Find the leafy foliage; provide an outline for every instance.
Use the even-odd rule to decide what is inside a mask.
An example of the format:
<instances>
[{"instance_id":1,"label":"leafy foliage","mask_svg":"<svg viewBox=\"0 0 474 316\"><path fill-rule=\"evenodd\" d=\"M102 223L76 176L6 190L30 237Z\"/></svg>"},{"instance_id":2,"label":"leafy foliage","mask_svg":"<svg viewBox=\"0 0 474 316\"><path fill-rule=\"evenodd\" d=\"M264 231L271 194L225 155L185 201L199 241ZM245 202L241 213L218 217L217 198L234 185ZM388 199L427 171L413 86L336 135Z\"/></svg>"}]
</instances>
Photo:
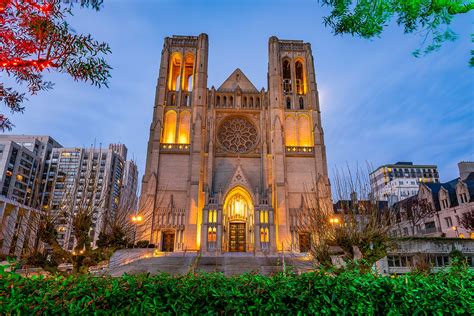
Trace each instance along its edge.
<instances>
[{"instance_id":1,"label":"leafy foliage","mask_svg":"<svg viewBox=\"0 0 474 316\"><path fill-rule=\"evenodd\" d=\"M151 277L146 275L124 276L120 278L81 276L64 277L60 276L23 278L16 274L4 272L0 274L0 314L185 314L367 314L371 315L452 314L468 314L474 304L474 272L470 270L457 270L428 275L408 275L397 277L386 277L350 271L334 276L321 272L292 275L279 274L272 277L248 274L228 278L221 274L185 275L178 278L163 274Z\"/></svg>"},{"instance_id":2,"label":"leafy foliage","mask_svg":"<svg viewBox=\"0 0 474 316\"><path fill-rule=\"evenodd\" d=\"M332 28L335 35L346 34L356 35L367 39L379 36L392 19L396 20L397 25L402 26L405 33L419 33L423 39L420 48L415 50L413 54L417 57L423 54L427 54L440 48L444 42L456 40L458 35L449 28L454 16L468 12L474 8L474 2L470 0L362 0L355 1L351 0L318 0L323 6L331 7L331 14L324 18L324 24ZM470 65L474 67L474 57L471 57ZM470 51L473 56L474 52Z\"/></svg>"},{"instance_id":3,"label":"leafy foliage","mask_svg":"<svg viewBox=\"0 0 474 316\"><path fill-rule=\"evenodd\" d=\"M43 90L50 90L54 83L43 80L43 72L47 70L68 74L75 80L85 81L97 86L107 86L111 68L102 56L111 52L109 44L94 40L90 34L76 34L70 27L66 20L67 16L72 14L72 5L78 1L43 0L0 0L0 71L15 79L18 84L25 84L29 94L33 95ZM0 81L0 102L4 102L11 113L24 112L25 93L17 92ZM99 10L102 0L80 0L79 5ZM0 114L0 130L11 129L14 124L6 117Z\"/></svg>"}]
</instances>

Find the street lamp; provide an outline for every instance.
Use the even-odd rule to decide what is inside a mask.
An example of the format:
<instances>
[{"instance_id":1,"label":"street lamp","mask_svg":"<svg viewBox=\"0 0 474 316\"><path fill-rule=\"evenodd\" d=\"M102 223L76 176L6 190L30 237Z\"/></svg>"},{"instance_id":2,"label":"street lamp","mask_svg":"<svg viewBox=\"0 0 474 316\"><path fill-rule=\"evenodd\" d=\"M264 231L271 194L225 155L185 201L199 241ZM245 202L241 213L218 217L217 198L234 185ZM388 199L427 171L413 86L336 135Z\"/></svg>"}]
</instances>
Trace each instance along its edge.
<instances>
[{"instance_id":1,"label":"street lamp","mask_svg":"<svg viewBox=\"0 0 474 316\"><path fill-rule=\"evenodd\" d=\"M452 231L453 229L456 233L456 238L457 236L459 239L459 234L457 226L452 226Z\"/></svg>"},{"instance_id":2,"label":"street lamp","mask_svg":"<svg viewBox=\"0 0 474 316\"><path fill-rule=\"evenodd\" d=\"M331 218L330 217L329 222L330 224L335 225L339 224L339 218L335 217Z\"/></svg>"},{"instance_id":3,"label":"street lamp","mask_svg":"<svg viewBox=\"0 0 474 316\"><path fill-rule=\"evenodd\" d=\"M137 228L139 224L143 221L143 217L142 216L137 214L137 215L132 216L131 221L132 219L132 222L135 226L133 242L133 247L135 247L136 238Z\"/></svg>"}]
</instances>

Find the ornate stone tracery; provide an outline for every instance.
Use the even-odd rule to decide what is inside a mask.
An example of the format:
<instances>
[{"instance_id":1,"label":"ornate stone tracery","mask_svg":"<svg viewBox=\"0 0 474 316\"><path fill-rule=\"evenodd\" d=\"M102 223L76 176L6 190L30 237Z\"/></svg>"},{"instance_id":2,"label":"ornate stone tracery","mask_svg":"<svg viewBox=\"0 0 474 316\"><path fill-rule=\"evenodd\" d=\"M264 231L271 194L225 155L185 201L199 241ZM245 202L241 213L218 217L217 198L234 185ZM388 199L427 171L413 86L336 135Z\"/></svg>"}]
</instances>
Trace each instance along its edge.
<instances>
[{"instance_id":1,"label":"ornate stone tracery","mask_svg":"<svg viewBox=\"0 0 474 316\"><path fill-rule=\"evenodd\" d=\"M224 120L220 127L217 136L218 141L225 150L234 153L246 153L252 150L256 146L258 139L258 135L256 127L247 119L243 117L232 117Z\"/></svg>"}]
</instances>

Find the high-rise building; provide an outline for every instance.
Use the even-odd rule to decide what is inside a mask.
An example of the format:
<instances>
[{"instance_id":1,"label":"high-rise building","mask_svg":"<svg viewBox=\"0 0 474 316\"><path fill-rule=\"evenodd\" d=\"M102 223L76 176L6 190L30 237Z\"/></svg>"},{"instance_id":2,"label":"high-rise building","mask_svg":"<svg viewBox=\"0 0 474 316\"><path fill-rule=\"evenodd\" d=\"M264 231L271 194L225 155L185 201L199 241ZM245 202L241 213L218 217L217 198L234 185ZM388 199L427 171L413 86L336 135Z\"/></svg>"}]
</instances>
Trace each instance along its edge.
<instances>
[{"instance_id":1,"label":"high-rise building","mask_svg":"<svg viewBox=\"0 0 474 316\"><path fill-rule=\"evenodd\" d=\"M14 142L17 145L12 145L17 148L23 147L26 155L34 156L37 160L36 174L30 176L25 178L34 179L31 185L31 196L30 201L18 201L21 203L28 206L39 208L44 194L48 194L50 193L44 190L46 175L44 168L51 154L53 148L58 148L62 147L59 143L50 136L38 135L0 135L0 143L7 147L9 147L10 142ZM8 167L5 165L0 165L0 173L8 171ZM7 192L3 190L2 195L17 200ZM15 154L14 149L10 153ZM6 153L6 149L2 152Z\"/></svg>"},{"instance_id":2,"label":"high-rise building","mask_svg":"<svg viewBox=\"0 0 474 316\"><path fill-rule=\"evenodd\" d=\"M123 202L122 191L122 183L126 166L126 154L127 150L124 145L110 145L108 149L98 148L57 148L53 149L47 168L46 191L50 192L49 199L43 200L42 209L53 212L58 212L64 203L72 204L71 208L78 209L80 203L89 202L94 206L92 217L93 221L91 236L95 247L100 232L106 227L106 221L113 219ZM75 245L71 221L66 219L60 219L58 230L60 243L66 250L72 250Z\"/></svg>"},{"instance_id":3,"label":"high-rise building","mask_svg":"<svg viewBox=\"0 0 474 316\"><path fill-rule=\"evenodd\" d=\"M439 175L436 165L415 165L411 162L396 162L398 163L385 165L379 167L370 173L370 180L372 192L374 193L379 200L389 201L393 203L417 194L418 192L418 183L439 183Z\"/></svg>"},{"instance_id":4,"label":"high-rise building","mask_svg":"<svg viewBox=\"0 0 474 316\"><path fill-rule=\"evenodd\" d=\"M302 210L302 196L309 188L321 192L326 205L331 206L326 157L317 86L312 53L310 44L299 40L281 40L275 37L269 38L268 90L258 90L241 69L236 69L217 89L207 87L208 71L208 35L202 34L198 36L175 36L165 39L162 55L148 146L146 169L143 179L140 206L146 220L143 226L141 239L146 239L164 251L200 250L204 252L273 252L284 249L304 252L308 249L309 235L295 228L296 218Z\"/></svg>"}]
</instances>

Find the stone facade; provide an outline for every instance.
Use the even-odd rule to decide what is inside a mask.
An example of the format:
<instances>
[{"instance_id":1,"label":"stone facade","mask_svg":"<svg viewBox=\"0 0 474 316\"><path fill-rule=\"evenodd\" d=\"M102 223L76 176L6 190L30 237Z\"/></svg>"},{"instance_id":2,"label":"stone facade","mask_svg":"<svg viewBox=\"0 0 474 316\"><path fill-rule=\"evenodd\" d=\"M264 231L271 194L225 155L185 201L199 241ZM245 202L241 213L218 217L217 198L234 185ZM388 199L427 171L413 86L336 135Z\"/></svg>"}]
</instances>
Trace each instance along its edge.
<instances>
[{"instance_id":1,"label":"stone facade","mask_svg":"<svg viewBox=\"0 0 474 316\"><path fill-rule=\"evenodd\" d=\"M208 87L208 35L202 34L198 36L175 36L165 39L162 55L148 147L146 169L143 179L139 210L146 218L140 230L141 240L148 240L163 251L241 252L272 253L283 250L299 250L299 234L290 222L290 210L301 209L302 195L308 187L324 192L324 199L330 204L330 193L323 133L311 45L300 41L280 40L274 36L269 39L268 90L258 90L240 69L236 69L218 89Z\"/></svg>"}]
</instances>

